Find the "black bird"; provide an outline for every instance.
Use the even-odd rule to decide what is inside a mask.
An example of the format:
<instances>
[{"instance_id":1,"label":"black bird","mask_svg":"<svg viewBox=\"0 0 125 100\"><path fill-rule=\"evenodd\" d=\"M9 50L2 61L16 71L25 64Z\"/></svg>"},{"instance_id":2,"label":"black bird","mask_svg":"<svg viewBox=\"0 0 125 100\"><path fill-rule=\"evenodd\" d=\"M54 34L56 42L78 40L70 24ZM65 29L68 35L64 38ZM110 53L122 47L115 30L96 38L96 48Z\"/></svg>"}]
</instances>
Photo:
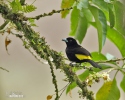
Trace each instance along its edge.
<instances>
[{"instance_id":1,"label":"black bird","mask_svg":"<svg viewBox=\"0 0 125 100\"><path fill-rule=\"evenodd\" d=\"M73 62L80 63L85 62L89 62L93 67L100 68L101 70L101 66L100 66L95 62L92 60L91 55L89 52L90 51L88 51L77 43L77 42L74 38L70 37L69 37L65 39L62 39L63 42L64 40L67 46L65 52L66 50L66 54L69 60Z\"/></svg>"}]
</instances>

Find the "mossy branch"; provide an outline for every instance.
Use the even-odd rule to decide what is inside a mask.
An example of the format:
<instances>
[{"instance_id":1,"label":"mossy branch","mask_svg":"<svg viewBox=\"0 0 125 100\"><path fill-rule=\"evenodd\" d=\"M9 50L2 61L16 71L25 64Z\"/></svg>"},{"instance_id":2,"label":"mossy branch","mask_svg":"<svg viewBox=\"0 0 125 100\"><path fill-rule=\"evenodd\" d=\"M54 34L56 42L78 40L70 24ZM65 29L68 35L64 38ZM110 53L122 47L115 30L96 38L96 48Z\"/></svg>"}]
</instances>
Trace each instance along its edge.
<instances>
[{"instance_id":1,"label":"mossy branch","mask_svg":"<svg viewBox=\"0 0 125 100\"><path fill-rule=\"evenodd\" d=\"M106 63L111 62L124 61L125 59L125 57L121 58L113 59L109 60L99 61L96 63Z\"/></svg>"},{"instance_id":2,"label":"mossy branch","mask_svg":"<svg viewBox=\"0 0 125 100\"><path fill-rule=\"evenodd\" d=\"M52 11L48 13L44 13L36 16L34 17L28 17L22 16L22 18L25 22L26 21L29 19L34 19L38 20L43 17L50 16L56 13L61 13L62 11L69 10L73 9L73 7L69 7L71 8L66 8L58 10L52 10Z\"/></svg>"},{"instance_id":3,"label":"mossy branch","mask_svg":"<svg viewBox=\"0 0 125 100\"><path fill-rule=\"evenodd\" d=\"M64 71L68 78L70 82L74 82L75 81L77 85L81 88L83 96L84 97L85 97L90 100L94 100L94 97L92 91L88 91L86 84L80 80L76 74L72 71L72 67L71 67L64 62L65 60L65 58L56 51L51 49L50 48L45 41L45 38L44 37L40 37L40 34L36 32L32 29L30 25L26 25L28 24L25 22L24 23L24 18L26 18L26 17L19 13L14 13L9 9L7 5L3 4L0 4L0 12L5 20L8 20L16 25L16 29L24 34L24 36L29 42L30 47L32 47L37 54L42 58L48 61L50 66L51 66L52 70L53 68L53 64L55 65L56 69L62 69ZM56 89L56 97L58 97L58 91L55 77L53 76L55 75L52 75L54 80L53 81L54 84ZM54 59L53 60L51 63L50 58L50 57ZM58 99L60 98L56 98L56 100ZM52 74L54 73L52 72L51 72Z\"/></svg>"},{"instance_id":4,"label":"mossy branch","mask_svg":"<svg viewBox=\"0 0 125 100\"><path fill-rule=\"evenodd\" d=\"M38 15L34 17L25 18L28 19L34 19L38 20L43 17L50 16L56 13L61 13L62 11L69 10L73 9L73 7L69 7L71 8L66 8L59 10L52 10L51 12Z\"/></svg>"}]
</instances>

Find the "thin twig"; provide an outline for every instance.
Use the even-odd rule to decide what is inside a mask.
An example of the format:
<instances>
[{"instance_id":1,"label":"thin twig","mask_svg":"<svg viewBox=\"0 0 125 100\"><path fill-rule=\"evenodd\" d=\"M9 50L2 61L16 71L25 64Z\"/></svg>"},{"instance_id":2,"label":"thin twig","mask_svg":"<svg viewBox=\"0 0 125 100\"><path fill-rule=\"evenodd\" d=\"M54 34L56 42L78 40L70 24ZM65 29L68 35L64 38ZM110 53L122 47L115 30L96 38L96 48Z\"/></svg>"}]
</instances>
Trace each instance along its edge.
<instances>
[{"instance_id":1,"label":"thin twig","mask_svg":"<svg viewBox=\"0 0 125 100\"><path fill-rule=\"evenodd\" d=\"M0 69L4 70L8 72L10 71L2 67L0 67Z\"/></svg>"},{"instance_id":2,"label":"thin twig","mask_svg":"<svg viewBox=\"0 0 125 100\"><path fill-rule=\"evenodd\" d=\"M108 60L101 61L97 61L97 63L104 63L113 62L125 60L125 57L121 58L120 58Z\"/></svg>"},{"instance_id":3,"label":"thin twig","mask_svg":"<svg viewBox=\"0 0 125 100\"><path fill-rule=\"evenodd\" d=\"M59 92L62 91L59 97L60 98L62 94L65 90L66 88L70 83L70 81L66 86L62 88Z\"/></svg>"},{"instance_id":4,"label":"thin twig","mask_svg":"<svg viewBox=\"0 0 125 100\"><path fill-rule=\"evenodd\" d=\"M9 22L10 21L6 21L0 26L0 30L4 29L4 28Z\"/></svg>"},{"instance_id":5,"label":"thin twig","mask_svg":"<svg viewBox=\"0 0 125 100\"><path fill-rule=\"evenodd\" d=\"M70 10L74 8L72 7L68 8L66 8L59 10L52 10L51 12L38 15L34 17L28 17L24 19L34 19L38 20L43 17L50 16L56 13L59 13L66 10Z\"/></svg>"}]
</instances>

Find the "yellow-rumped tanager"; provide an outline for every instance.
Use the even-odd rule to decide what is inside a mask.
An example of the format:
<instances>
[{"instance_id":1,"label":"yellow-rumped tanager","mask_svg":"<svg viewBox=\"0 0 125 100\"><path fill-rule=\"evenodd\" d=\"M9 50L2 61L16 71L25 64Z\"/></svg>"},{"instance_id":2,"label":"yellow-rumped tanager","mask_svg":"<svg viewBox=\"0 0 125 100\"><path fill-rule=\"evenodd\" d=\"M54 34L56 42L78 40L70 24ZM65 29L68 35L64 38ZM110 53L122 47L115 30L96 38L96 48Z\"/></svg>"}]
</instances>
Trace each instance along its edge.
<instances>
[{"instance_id":1,"label":"yellow-rumped tanager","mask_svg":"<svg viewBox=\"0 0 125 100\"><path fill-rule=\"evenodd\" d=\"M63 42L64 40L67 46L65 52L66 50L66 54L69 60L73 62L80 63L85 62L89 62L93 67L100 68L101 70L101 66L100 66L95 62L92 60L90 52L86 50L86 49L79 45L75 39L71 37L69 37L65 39L62 39Z\"/></svg>"}]
</instances>

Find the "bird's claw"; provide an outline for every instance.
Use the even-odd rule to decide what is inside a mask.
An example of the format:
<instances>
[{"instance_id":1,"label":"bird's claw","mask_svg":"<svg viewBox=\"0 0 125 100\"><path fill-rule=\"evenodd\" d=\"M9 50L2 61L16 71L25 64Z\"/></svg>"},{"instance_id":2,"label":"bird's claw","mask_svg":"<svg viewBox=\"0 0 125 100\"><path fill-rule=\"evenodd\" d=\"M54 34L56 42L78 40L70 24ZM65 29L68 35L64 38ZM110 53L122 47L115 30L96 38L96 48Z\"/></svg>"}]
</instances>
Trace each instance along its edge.
<instances>
[{"instance_id":1,"label":"bird's claw","mask_svg":"<svg viewBox=\"0 0 125 100\"><path fill-rule=\"evenodd\" d=\"M76 66L72 63L68 64L72 67Z\"/></svg>"}]
</instances>

